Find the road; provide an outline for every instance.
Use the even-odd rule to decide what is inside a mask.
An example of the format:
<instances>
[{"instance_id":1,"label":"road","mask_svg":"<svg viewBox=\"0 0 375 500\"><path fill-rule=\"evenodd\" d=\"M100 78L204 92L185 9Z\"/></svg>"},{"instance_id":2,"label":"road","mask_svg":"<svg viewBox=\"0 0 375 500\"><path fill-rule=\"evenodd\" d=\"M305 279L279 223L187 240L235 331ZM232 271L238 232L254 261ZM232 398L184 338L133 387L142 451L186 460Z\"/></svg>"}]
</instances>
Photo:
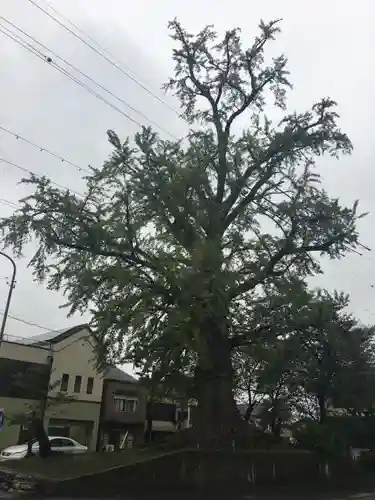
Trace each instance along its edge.
<instances>
[{"instance_id":1,"label":"road","mask_svg":"<svg viewBox=\"0 0 375 500\"><path fill-rule=\"evenodd\" d=\"M364 493L344 495L343 496L335 495L324 497L320 494L316 494L316 496L300 496L296 497L292 496L270 496L248 495L237 497L227 496L229 497L213 497L212 500L375 500L375 492L373 493ZM124 496L114 497L100 500L117 500L115 499L122 500L173 500L210 500L211 497L206 495L196 496L187 496L182 494L181 496L177 495L169 496L136 496L132 495L128 497ZM18 495L10 493L0 493L0 500L5 499L9 500L13 499L16 500L21 499L25 500L25 494L21 497ZM59 498L59 500L77 500L77 498ZM96 498L82 498L79 500L99 500ZM51 497L46 497L45 500L51 500ZM39 500L43 500L43 498L39 498Z\"/></svg>"},{"instance_id":2,"label":"road","mask_svg":"<svg viewBox=\"0 0 375 500\"><path fill-rule=\"evenodd\" d=\"M145 495L133 495L125 496L123 495L100 500L103 500L131 500L212 500L239 500L375 500L375 492L370 493L361 493L342 495L338 494L324 495L317 493L314 495L309 494L296 496L292 495L258 495L254 494L244 495L237 497L230 496L224 497L210 496L206 494L198 495L178 494L170 495ZM12 493L0 492L0 500L16 500L21 499L25 500L25 495L20 496L18 493ZM77 500L77 498L59 498L59 500ZM82 498L79 500L99 500L96 498ZM51 500L51 497L46 497L45 500ZM39 497L39 500L43 500L44 499Z\"/></svg>"}]
</instances>

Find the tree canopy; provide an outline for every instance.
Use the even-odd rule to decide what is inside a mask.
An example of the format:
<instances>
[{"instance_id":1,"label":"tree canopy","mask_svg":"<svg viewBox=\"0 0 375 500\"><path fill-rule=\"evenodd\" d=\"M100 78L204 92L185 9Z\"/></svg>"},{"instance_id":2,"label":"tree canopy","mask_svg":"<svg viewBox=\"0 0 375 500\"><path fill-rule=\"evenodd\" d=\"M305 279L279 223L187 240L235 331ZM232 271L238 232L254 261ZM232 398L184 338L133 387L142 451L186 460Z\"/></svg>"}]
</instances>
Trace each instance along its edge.
<instances>
[{"instance_id":1,"label":"tree canopy","mask_svg":"<svg viewBox=\"0 0 375 500\"><path fill-rule=\"evenodd\" d=\"M352 315L347 312L349 298L346 294L335 292L331 294L324 290L311 291L307 288L300 287L298 298L301 307L297 308L292 296L290 306L291 312L288 318L277 319L276 335L263 334L246 348L241 347L233 351L233 362L237 394L248 405L245 417L250 420L254 412L257 419L264 420L271 429L279 433L281 424L287 422L311 420L324 425L329 417L356 416L360 417L373 416L375 399L374 380L375 373L374 354L374 327L364 326ZM264 311L265 319L271 317L277 312L270 307ZM278 302L274 296L274 302L279 308L287 296L280 293Z\"/></svg>"},{"instance_id":2,"label":"tree canopy","mask_svg":"<svg viewBox=\"0 0 375 500\"><path fill-rule=\"evenodd\" d=\"M176 141L164 140L149 128L145 128L132 139L121 140L112 129L107 132L113 151L109 159L85 178L87 188L83 196L54 187L50 180L33 176L23 181L34 186L34 193L22 201L22 208L1 223L4 243L20 256L28 241L36 242L37 250L31 262L35 278L46 283L49 289L64 291L69 312L90 311L99 346L99 358L114 361L133 361L143 375L152 373L159 381L178 371L193 378L201 415L200 436L227 436L231 443L238 422L232 392L232 350L253 341L259 332L254 322L257 300L265 296L268 289L293 287L296 275L303 278L321 271L318 258L322 254L338 259L359 242L356 227L358 203L348 208L324 191L316 164L316 159L326 154L336 158L353 150L349 137L339 128L336 102L325 97L303 112L288 112L286 105L287 91L291 88L285 55L268 60L266 49L280 31L280 22L260 22L258 35L250 47L243 47L239 29L228 30L221 38L210 25L196 35L189 34L176 19L169 25L176 47L172 54L176 72L165 86L180 99L183 117L193 126L186 138ZM270 105L284 116L275 123L267 115Z\"/></svg>"}]
</instances>

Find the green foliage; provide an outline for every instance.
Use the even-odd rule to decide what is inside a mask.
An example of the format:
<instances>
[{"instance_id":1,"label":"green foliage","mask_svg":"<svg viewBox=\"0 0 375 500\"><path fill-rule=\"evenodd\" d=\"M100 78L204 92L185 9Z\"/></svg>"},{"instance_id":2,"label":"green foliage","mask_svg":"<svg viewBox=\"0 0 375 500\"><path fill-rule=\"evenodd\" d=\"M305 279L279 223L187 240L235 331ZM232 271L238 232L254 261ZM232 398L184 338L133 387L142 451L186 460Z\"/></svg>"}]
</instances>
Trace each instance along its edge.
<instances>
[{"instance_id":1,"label":"green foliage","mask_svg":"<svg viewBox=\"0 0 375 500\"><path fill-rule=\"evenodd\" d=\"M295 276L302 279L321 270L317 257L324 254L332 258L342 257L349 246L357 246L357 202L351 207L343 206L323 190L315 164L316 158L325 154L335 157L352 152L351 140L338 128L336 104L331 98L323 98L306 111L286 113L286 92L290 87L286 58L282 55L267 63L266 45L280 32L279 22L261 23L259 33L251 47L242 47L239 29L228 31L222 39L208 26L195 36L188 34L176 20L170 23L171 35L177 46L173 53L175 73L166 86L180 98L184 116L195 126L183 142L164 141L149 129L144 129L131 140L122 141L112 130L107 135L114 151L101 169L94 169L86 178L87 189L84 197L55 188L47 178L32 177L24 181L36 190L22 202L22 209L0 223L4 244L20 256L30 240L36 243L37 250L30 264L37 279L46 283L50 290L63 290L69 313L91 311L102 363L133 361L142 374L160 383L179 372L191 379L197 365L222 377L230 377L226 360L218 359L217 352L225 352L230 357L232 349L247 345L264 330L274 336L276 319L297 318L287 309L287 299L271 321L266 322L257 300L273 300L273 310L280 297L272 299L272 290L293 290L300 286ZM276 124L267 117L267 96L273 96L273 105L286 115ZM247 128L237 135L234 125L242 115Z\"/></svg>"},{"instance_id":2,"label":"green foliage","mask_svg":"<svg viewBox=\"0 0 375 500\"><path fill-rule=\"evenodd\" d=\"M296 426L294 430L294 436L298 447L309 450L326 457L331 457L343 454L347 449L347 442L341 433L331 426L326 424L320 424L314 421L306 421Z\"/></svg>"},{"instance_id":3,"label":"green foliage","mask_svg":"<svg viewBox=\"0 0 375 500\"><path fill-rule=\"evenodd\" d=\"M354 448L370 449L374 451L375 445L375 420L374 416L350 416L342 415L340 416L328 417L326 423L337 434L341 435L350 446Z\"/></svg>"},{"instance_id":4,"label":"green foliage","mask_svg":"<svg viewBox=\"0 0 375 500\"><path fill-rule=\"evenodd\" d=\"M360 325L352 316L344 312L349 300L346 295L335 292L331 294L323 290L312 292L300 282L300 287L294 289L298 297L275 290L268 296L268 301L258 307L257 322L263 325L261 335L246 348L241 347L233 352L233 364L236 374L237 397L242 398L249 406L248 418L255 409L258 420L262 421L265 427L279 430L291 420L302 417L314 418L322 423L338 407L340 415L349 415L368 416L374 413L375 397L374 382L375 372L373 343L374 329ZM277 328L271 327L267 329L266 325L270 318L276 318ZM289 314L285 316L285 305L288 305Z\"/></svg>"}]
</instances>

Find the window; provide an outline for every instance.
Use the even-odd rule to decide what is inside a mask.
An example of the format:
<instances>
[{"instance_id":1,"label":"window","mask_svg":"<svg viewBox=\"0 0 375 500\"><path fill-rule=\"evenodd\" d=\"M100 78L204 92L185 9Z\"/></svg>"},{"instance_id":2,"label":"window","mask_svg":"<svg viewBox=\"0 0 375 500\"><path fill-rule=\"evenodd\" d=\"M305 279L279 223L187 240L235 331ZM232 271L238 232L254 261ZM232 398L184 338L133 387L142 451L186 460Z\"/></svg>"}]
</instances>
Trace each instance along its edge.
<instances>
[{"instance_id":1,"label":"window","mask_svg":"<svg viewBox=\"0 0 375 500\"><path fill-rule=\"evenodd\" d=\"M68 438L52 438L51 440L50 438L51 448L73 447L74 446L74 442Z\"/></svg>"},{"instance_id":2,"label":"window","mask_svg":"<svg viewBox=\"0 0 375 500\"><path fill-rule=\"evenodd\" d=\"M92 377L88 377L87 382L87 394L92 394L93 392L94 378Z\"/></svg>"},{"instance_id":3,"label":"window","mask_svg":"<svg viewBox=\"0 0 375 500\"><path fill-rule=\"evenodd\" d=\"M63 392L67 392L68 388L69 380L69 374L63 374L61 381L60 391Z\"/></svg>"},{"instance_id":4,"label":"window","mask_svg":"<svg viewBox=\"0 0 375 500\"><path fill-rule=\"evenodd\" d=\"M42 364L30 362L20 361L12 359L5 359L0 356L0 398L3 397L29 399L40 399L40 394L48 391L49 379L49 375L48 366ZM61 385L59 381L58 386Z\"/></svg>"},{"instance_id":5,"label":"window","mask_svg":"<svg viewBox=\"0 0 375 500\"><path fill-rule=\"evenodd\" d=\"M50 439L51 448L58 448L62 446L62 440L60 438Z\"/></svg>"},{"instance_id":6,"label":"window","mask_svg":"<svg viewBox=\"0 0 375 500\"><path fill-rule=\"evenodd\" d=\"M77 375L75 378L74 388L74 392L77 393L79 393L81 390L82 376Z\"/></svg>"},{"instance_id":7,"label":"window","mask_svg":"<svg viewBox=\"0 0 375 500\"><path fill-rule=\"evenodd\" d=\"M72 447L74 446L74 442L69 439L67 439L61 438L61 442L60 446L63 447Z\"/></svg>"},{"instance_id":8,"label":"window","mask_svg":"<svg viewBox=\"0 0 375 500\"><path fill-rule=\"evenodd\" d=\"M138 400L137 398L133 398L121 396L116 396L115 394L114 399L114 404L117 412L136 413L138 410Z\"/></svg>"},{"instance_id":9,"label":"window","mask_svg":"<svg viewBox=\"0 0 375 500\"><path fill-rule=\"evenodd\" d=\"M70 434L70 430L69 426L64 426L56 425L58 426L53 425L49 425L48 428L48 436L54 437L52 436L60 436L69 437Z\"/></svg>"}]
</instances>

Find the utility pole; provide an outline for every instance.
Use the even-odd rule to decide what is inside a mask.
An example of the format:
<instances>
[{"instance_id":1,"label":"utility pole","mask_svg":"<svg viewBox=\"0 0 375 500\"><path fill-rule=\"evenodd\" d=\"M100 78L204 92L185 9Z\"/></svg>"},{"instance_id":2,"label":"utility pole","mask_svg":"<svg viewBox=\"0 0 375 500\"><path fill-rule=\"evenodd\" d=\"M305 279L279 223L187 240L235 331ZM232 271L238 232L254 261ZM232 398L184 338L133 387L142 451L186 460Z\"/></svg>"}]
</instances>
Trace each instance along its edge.
<instances>
[{"instance_id":1,"label":"utility pole","mask_svg":"<svg viewBox=\"0 0 375 500\"><path fill-rule=\"evenodd\" d=\"M8 255L0 250L0 255L4 257L10 261L13 267L13 271L9 290L8 294L5 308L4 313L0 330L0 346L3 339L5 331L6 323L12 296L13 290L15 286L16 272L16 264L14 260Z\"/></svg>"}]
</instances>

